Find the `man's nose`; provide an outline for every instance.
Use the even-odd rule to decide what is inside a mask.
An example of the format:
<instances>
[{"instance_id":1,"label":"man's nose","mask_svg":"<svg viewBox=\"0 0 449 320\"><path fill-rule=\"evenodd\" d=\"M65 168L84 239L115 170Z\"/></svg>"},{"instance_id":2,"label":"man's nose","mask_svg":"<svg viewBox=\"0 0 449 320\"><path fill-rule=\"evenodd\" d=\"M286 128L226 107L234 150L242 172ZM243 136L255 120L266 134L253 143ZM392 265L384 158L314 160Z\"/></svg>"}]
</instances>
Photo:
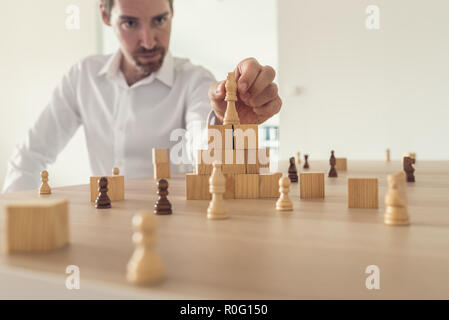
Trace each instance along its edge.
<instances>
[{"instance_id":1,"label":"man's nose","mask_svg":"<svg viewBox=\"0 0 449 320\"><path fill-rule=\"evenodd\" d=\"M149 27L147 27L142 29L140 37L140 45L146 49L150 50L151 49L155 47L156 43L156 32Z\"/></svg>"}]
</instances>

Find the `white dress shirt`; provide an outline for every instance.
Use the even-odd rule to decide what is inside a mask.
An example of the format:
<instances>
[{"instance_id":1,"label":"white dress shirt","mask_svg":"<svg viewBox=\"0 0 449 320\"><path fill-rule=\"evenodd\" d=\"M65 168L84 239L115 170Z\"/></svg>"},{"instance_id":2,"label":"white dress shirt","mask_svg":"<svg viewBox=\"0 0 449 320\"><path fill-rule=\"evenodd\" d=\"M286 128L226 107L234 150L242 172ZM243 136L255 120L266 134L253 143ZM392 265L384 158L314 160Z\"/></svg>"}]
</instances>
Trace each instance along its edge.
<instances>
[{"instance_id":1,"label":"white dress shirt","mask_svg":"<svg viewBox=\"0 0 449 320\"><path fill-rule=\"evenodd\" d=\"M170 140L170 134L174 129L183 128L190 131L192 125L201 121L205 124L211 109L208 97L208 88L215 80L212 74L202 67L192 65L187 59L173 58L169 52L159 70L129 87L120 69L121 55L120 51L110 56L98 55L85 58L73 66L53 93L51 100L28 133L24 141L17 146L9 162L3 192L8 192L38 188L40 184L40 172L53 162L75 133L81 124L84 128L92 175L110 175L113 167L119 167L122 174L130 178L152 176L152 148L169 148L174 145Z\"/></svg>"}]
</instances>

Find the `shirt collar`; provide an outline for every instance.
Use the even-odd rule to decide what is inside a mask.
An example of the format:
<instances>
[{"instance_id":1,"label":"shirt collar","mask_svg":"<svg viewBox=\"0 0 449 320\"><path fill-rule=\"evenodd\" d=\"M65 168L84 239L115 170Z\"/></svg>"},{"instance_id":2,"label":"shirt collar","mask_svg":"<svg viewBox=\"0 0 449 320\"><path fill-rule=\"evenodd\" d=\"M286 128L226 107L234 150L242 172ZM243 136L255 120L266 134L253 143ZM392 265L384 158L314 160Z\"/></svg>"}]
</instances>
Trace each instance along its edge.
<instances>
[{"instance_id":1,"label":"shirt collar","mask_svg":"<svg viewBox=\"0 0 449 320\"><path fill-rule=\"evenodd\" d=\"M161 67L158 71L153 73L149 76L137 82L134 86L138 85L142 85L151 83L155 78L170 87L172 87L174 79L174 64L173 57L169 51L165 57L163 63ZM106 75L112 77L117 77L121 73L120 66L122 55L120 48L118 51L110 56L101 70L99 71L98 76Z\"/></svg>"}]
</instances>

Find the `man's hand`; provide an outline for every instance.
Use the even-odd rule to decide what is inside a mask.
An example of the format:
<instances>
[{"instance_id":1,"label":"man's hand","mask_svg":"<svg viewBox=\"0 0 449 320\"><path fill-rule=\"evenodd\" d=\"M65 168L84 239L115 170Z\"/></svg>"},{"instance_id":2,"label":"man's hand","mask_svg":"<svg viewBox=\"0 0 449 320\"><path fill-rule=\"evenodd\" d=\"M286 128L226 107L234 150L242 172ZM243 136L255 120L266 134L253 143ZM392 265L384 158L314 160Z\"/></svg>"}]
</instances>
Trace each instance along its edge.
<instances>
[{"instance_id":1,"label":"man's hand","mask_svg":"<svg viewBox=\"0 0 449 320\"><path fill-rule=\"evenodd\" d=\"M282 106L282 102L278 94L278 87L273 81L275 77L275 72L273 68L269 66L261 66L255 58L248 58L239 63L235 70L235 74L238 87L238 100L236 103L236 107L240 120L241 124L260 124L279 112ZM212 84L209 90L209 97L214 112L220 123L222 123L226 109L225 93L225 81L221 81Z\"/></svg>"}]
</instances>

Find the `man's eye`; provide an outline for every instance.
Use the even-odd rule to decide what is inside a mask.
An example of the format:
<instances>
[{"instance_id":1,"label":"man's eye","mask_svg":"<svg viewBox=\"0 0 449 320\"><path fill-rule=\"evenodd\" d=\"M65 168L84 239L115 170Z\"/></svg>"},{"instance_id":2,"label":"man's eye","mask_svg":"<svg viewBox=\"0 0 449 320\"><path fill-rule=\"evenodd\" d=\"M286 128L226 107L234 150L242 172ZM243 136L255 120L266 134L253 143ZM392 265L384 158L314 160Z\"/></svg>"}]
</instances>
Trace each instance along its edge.
<instances>
[{"instance_id":1,"label":"man's eye","mask_svg":"<svg viewBox=\"0 0 449 320\"><path fill-rule=\"evenodd\" d=\"M163 24L167 19L167 17L165 16L161 17L155 19L155 24L159 26Z\"/></svg>"},{"instance_id":2,"label":"man's eye","mask_svg":"<svg viewBox=\"0 0 449 320\"><path fill-rule=\"evenodd\" d=\"M136 26L136 22L132 20L128 20L124 22L125 27L128 28L134 28Z\"/></svg>"}]
</instances>

